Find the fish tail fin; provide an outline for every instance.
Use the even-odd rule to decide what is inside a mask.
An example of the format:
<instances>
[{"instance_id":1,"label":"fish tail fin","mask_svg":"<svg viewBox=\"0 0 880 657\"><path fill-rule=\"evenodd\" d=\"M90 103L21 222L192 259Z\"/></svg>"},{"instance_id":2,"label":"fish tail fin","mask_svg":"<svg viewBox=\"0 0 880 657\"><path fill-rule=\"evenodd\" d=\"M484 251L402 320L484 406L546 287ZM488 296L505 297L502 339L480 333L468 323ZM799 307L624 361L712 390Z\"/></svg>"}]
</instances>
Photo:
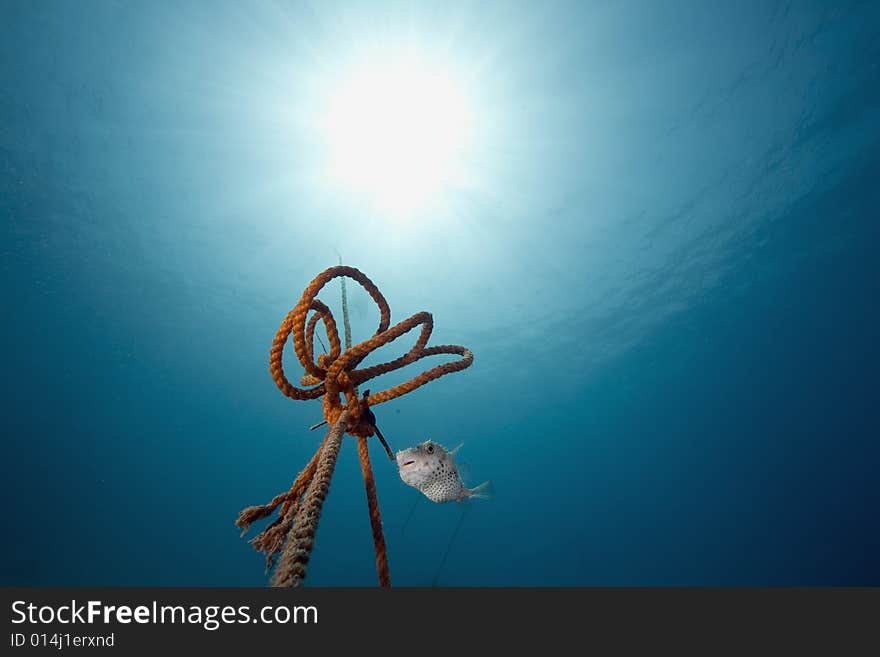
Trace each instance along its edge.
<instances>
[{"instance_id":1,"label":"fish tail fin","mask_svg":"<svg viewBox=\"0 0 880 657\"><path fill-rule=\"evenodd\" d=\"M468 498L487 500L492 500L495 496L495 491L493 483L490 481L486 481L469 490Z\"/></svg>"}]
</instances>

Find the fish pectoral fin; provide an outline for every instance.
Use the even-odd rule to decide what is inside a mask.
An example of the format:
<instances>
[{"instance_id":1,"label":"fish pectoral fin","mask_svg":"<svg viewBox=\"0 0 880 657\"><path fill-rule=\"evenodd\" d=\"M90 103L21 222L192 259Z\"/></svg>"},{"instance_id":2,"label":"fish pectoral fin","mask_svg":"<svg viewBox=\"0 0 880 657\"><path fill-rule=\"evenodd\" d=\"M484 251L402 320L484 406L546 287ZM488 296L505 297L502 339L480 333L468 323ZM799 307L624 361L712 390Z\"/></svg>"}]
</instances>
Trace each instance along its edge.
<instances>
[{"instance_id":1,"label":"fish pectoral fin","mask_svg":"<svg viewBox=\"0 0 880 657\"><path fill-rule=\"evenodd\" d=\"M469 464L465 462L459 462L455 461L455 466L458 473L463 486L466 488L468 484L471 480L471 472Z\"/></svg>"}]
</instances>

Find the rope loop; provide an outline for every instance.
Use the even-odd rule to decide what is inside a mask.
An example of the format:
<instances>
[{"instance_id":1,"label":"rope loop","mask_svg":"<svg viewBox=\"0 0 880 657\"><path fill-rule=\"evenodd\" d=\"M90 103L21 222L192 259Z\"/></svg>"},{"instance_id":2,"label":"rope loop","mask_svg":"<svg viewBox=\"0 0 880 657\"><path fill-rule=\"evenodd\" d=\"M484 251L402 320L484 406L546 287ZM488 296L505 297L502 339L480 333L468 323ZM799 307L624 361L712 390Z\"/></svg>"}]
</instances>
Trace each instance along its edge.
<instances>
[{"instance_id":1,"label":"rope loop","mask_svg":"<svg viewBox=\"0 0 880 657\"><path fill-rule=\"evenodd\" d=\"M429 312L419 312L389 328L391 315L387 301L372 281L356 268L339 265L327 269L312 280L298 302L281 323L270 350L269 368L276 385L283 394L297 400L323 398L324 420L332 425L345 406L352 412L351 422L356 426L360 418L360 408L354 403L357 399L357 386L377 376L394 371L429 356L445 354L462 356L459 360L434 367L396 386L370 395L366 402L372 406L392 400L446 374L465 369L474 361L471 351L458 345L445 345L428 348L427 344L433 330L433 318ZM338 277L352 278L370 294L379 309L380 321L376 334L342 352L337 325L329 308L316 296L328 282ZM401 358L357 370L358 365L371 353L416 328L421 327L419 335L412 347ZM296 355L306 373L299 384L312 388L297 388L287 379L282 364L283 352L290 334ZM323 322L330 344L330 352L314 358L314 331L319 320ZM346 398L345 405L340 399L340 394ZM309 311L315 312L306 322Z\"/></svg>"}]
</instances>

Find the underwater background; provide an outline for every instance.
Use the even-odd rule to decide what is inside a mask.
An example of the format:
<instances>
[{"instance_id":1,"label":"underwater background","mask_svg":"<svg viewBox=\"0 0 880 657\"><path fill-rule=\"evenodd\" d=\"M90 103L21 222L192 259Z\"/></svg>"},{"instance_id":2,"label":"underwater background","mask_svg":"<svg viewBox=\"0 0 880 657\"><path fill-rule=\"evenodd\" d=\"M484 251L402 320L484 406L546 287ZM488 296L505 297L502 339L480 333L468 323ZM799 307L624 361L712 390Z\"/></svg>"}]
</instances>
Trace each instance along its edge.
<instances>
[{"instance_id":1,"label":"underwater background","mask_svg":"<svg viewBox=\"0 0 880 657\"><path fill-rule=\"evenodd\" d=\"M381 429L395 451L429 438L451 447L461 442L470 485L492 479L497 497L468 506L432 504L404 484L376 441L370 444L394 585L879 585L880 579L878 336L880 164L880 4L872 2L109 2L0 2L0 181L3 377L0 477L7 537L0 546L0 585L266 585L262 559L232 525L240 509L285 491L319 444L320 402L295 402L279 394L267 370L268 350L278 325L316 274L341 259L365 272L388 298L394 323L422 309L434 313L432 344L459 343L474 351L474 365L374 409ZM321 145L309 127L315 88L331 84L334 67L361 44L403 40L451 59L475 91L480 135L460 184L404 220L392 220L363 200L320 178ZM345 439L305 583L312 586L376 585L372 539L355 443ZM365 292L348 284L355 342L373 334L379 316ZM424 362L370 383L381 390L436 363ZM369 361L397 356L415 339L408 335ZM338 282L320 294L340 319Z\"/></svg>"}]
</instances>

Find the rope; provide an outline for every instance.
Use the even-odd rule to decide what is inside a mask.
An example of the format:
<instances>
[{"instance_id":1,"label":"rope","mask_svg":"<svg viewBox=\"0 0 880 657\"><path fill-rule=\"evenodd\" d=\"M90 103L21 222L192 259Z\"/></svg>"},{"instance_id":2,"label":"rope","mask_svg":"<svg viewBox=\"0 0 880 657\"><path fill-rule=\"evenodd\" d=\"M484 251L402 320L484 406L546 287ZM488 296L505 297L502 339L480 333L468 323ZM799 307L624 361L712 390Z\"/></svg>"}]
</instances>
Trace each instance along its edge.
<instances>
[{"instance_id":1,"label":"rope","mask_svg":"<svg viewBox=\"0 0 880 657\"><path fill-rule=\"evenodd\" d=\"M323 504L328 492L341 444L348 423L348 412L343 412L328 433L317 464L314 478L306 493L301 506L294 519L294 527L285 547L272 581L273 586L299 586L306 574L306 566L310 558Z\"/></svg>"},{"instance_id":2,"label":"rope","mask_svg":"<svg viewBox=\"0 0 880 657\"><path fill-rule=\"evenodd\" d=\"M358 450L364 481L369 513L374 540L374 546L376 554L376 563L380 587L390 587L390 576L382 525L374 478L369 457L368 444L365 436L358 436Z\"/></svg>"},{"instance_id":3,"label":"rope","mask_svg":"<svg viewBox=\"0 0 880 657\"><path fill-rule=\"evenodd\" d=\"M344 331L345 347L347 351L351 346L351 330L347 300L346 280L344 276L340 278L341 288L341 293ZM339 264L342 265L342 260L340 255L339 260Z\"/></svg>"},{"instance_id":4,"label":"rope","mask_svg":"<svg viewBox=\"0 0 880 657\"><path fill-rule=\"evenodd\" d=\"M372 281L356 268L340 265L326 270L312 280L296 305L283 320L272 342L269 360L270 373L281 393L295 400L322 399L323 418L331 428L315 455L295 480L289 491L278 495L266 505L248 507L240 513L236 524L245 534L254 521L269 516L280 506L279 516L251 541L254 548L266 555L267 572L273 567L275 557L284 547L271 583L276 586L297 586L301 584L313 545L318 522L343 437L346 432L358 438L358 447L372 528L380 586L391 586L375 483L368 453L367 438L378 432L370 421L369 407L395 399L441 376L467 368L473 361L473 353L458 344L426 347L434 326L431 313L419 312L393 326L387 301ZM377 305L380 317L376 333L366 341L350 346L345 278L350 278L362 286ZM459 355L459 359L433 367L396 386L358 398L357 385L434 355ZM338 277L342 278L346 349L342 350L336 323L329 308L316 297L325 284ZM419 335L412 347L402 356L381 364L358 369L361 362L371 353L411 331L420 326ZM298 387L289 382L283 368L283 352L290 336L298 360L305 371ZM323 323L331 350L315 358L315 329L319 321Z\"/></svg>"},{"instance_id":5,"label":"rope","mask_svg":"<svg viewBox=\"0 0 880 657\"><path fill-rule=\"evenodd\" d=\"M436 587L438 583L439 577L446 562L448 556L466 516L470 506L465 506L460 515L453 532L447 544L440 563L432 581L431 587Z\"/></svg>"}]
</instances>

